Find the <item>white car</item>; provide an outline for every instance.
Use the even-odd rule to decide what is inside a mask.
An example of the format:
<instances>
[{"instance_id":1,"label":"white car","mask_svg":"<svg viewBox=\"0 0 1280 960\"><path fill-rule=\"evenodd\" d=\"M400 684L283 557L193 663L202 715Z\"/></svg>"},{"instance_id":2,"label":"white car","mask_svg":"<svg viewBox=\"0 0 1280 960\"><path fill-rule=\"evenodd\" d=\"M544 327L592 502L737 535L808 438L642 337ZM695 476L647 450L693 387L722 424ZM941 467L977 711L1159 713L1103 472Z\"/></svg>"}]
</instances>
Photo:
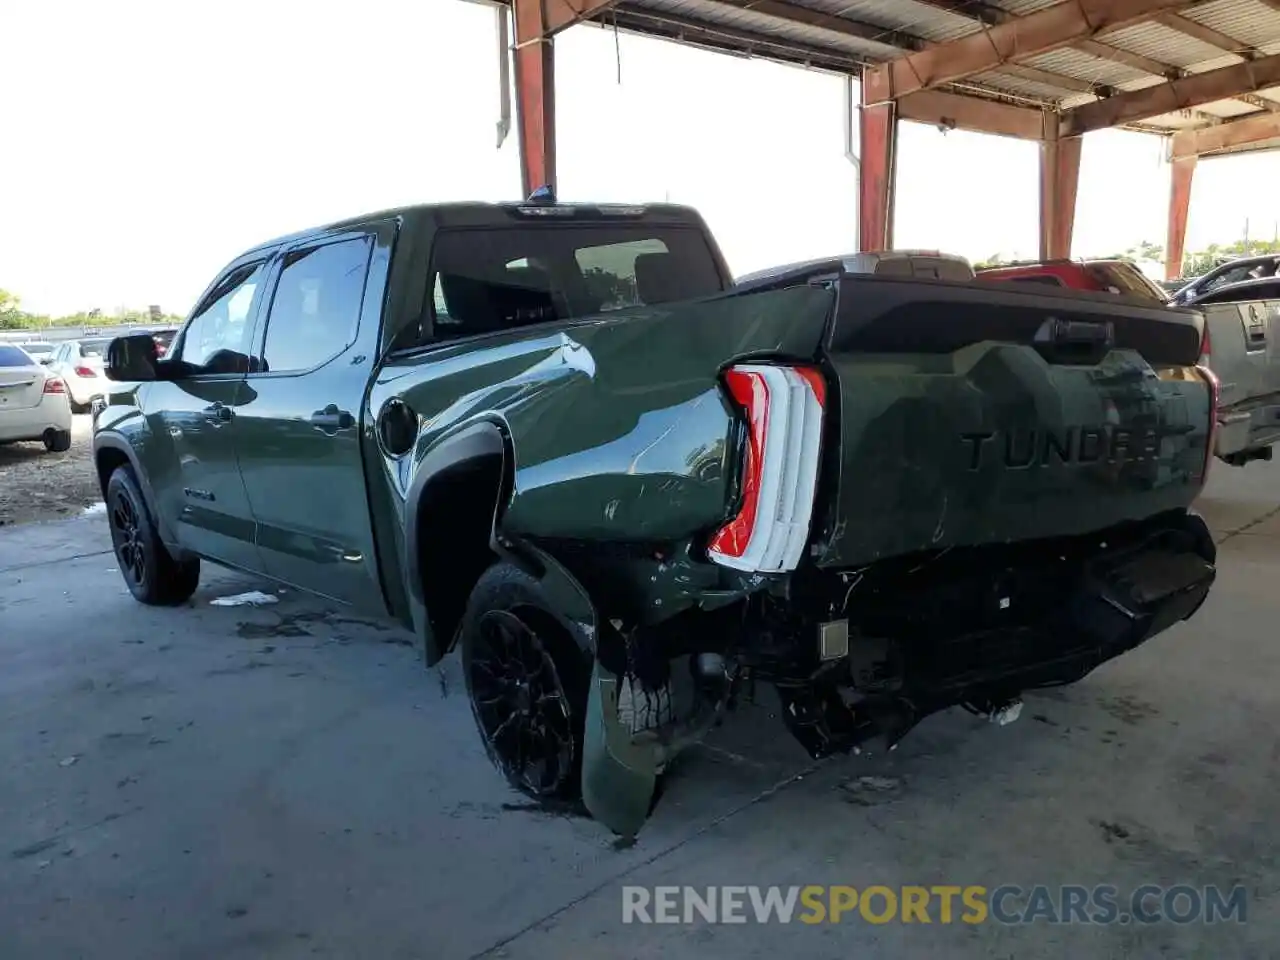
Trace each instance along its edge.
<instances>
[{"instance_id":1,"label":"white car","mask_svg":"<svg viewBox=\"0 0 1280 960\"><path fill-rule=\"evenodd\" d=\"M71 445L72 414L66 387L61 378L16 346L0 344L0 443L41 440L50 452L67 451Z\"/></svg>"},{"instance_id":2,"label":"white car","mask_svg":"<svg viewBox=\"0 0 1280 960\"><path fill-rule=\"evenodd\" d=\"M47 367L65 382L73 413L82 413L89 410L94 399L105 395L108 383L104 374L104 359L113 337L92 337L60 343Z\"/></svg>"}]
</instances>

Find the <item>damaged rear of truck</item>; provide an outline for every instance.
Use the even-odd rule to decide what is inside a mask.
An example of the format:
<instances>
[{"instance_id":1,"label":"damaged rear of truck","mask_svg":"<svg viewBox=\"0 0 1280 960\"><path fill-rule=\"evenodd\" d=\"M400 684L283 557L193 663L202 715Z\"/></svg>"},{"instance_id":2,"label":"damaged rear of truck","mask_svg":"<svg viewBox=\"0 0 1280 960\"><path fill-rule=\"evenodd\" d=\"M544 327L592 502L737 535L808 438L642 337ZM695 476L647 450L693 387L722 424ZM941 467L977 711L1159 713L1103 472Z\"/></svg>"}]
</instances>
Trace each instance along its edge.
<instances>
[{"instance_id":1,"label":"damaged rear of truck","mask_svg":"<svg viewBox=\"0 0 1280 960\"><path fill-rule=\"evenodd\" d=\"M405 569L404 590L431 664L458 645L477 726L492 760L514 786L541 801L583 802L592 815L620 834L634 835L649 814L666 764L760 682L776 688L788 730L815 758L875 741L892 745L924 716L955 705L994 715L1030 689L1070 683L1195 613L1214 582L1215 547L1208 528L1190 508L1204 482L1212 444L1217 381L1200 366L1200 316L1126 301L1018 288L861 276L815 267L782 275L772 284L685 300L662 272L672 298L641 296L642 306L550 323L551 298L488 295L486 309L506 311L515 326L482 340L389 355L369 397L384 454L380 465L404 509L391 525Z\"/></svg>"}]
</instances>

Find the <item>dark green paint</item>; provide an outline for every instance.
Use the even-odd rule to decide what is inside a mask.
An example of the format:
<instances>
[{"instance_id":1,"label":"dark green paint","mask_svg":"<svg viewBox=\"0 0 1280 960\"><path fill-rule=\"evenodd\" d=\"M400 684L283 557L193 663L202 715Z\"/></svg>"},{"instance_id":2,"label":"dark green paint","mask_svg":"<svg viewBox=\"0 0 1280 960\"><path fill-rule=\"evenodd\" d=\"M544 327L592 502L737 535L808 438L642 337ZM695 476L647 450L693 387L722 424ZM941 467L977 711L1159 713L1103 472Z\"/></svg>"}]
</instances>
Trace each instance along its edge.
<instances>
[{"instance_id":1,"label":"dark green paint","mask_svg":"<svg viewBox=\"0 0 1280 960\"><path fill-rule=\"evenodd\" d=\"M1204 383L1157 378L1139 357L1115 350L1098 368L1049 366L1029 347L980 344L949 356L827 357L823 343L837 293L818 285L624 311L579 321L534 326L396 352L388 347L420 322L429 296L432 241L441 226L490 226L513 221L510 211L476 204L396 210L266 244L229 265L267 257L266 284L274 283L280 256L299 242L366 233L376 238L359 325L349 342L312 371L174 377L172 363L160 362L158 382L116 386L98 422L99 450L115 442L131 447L174 546L395 617L422 636L429 663L444 652L452 638L431 636L421 583L413 583L409 496L428 456L479 423L498 433L511 483L496 509L498 538L518 541L544 572L544 585L593 643L605 612L540 541L664 543L663 555L641 553L625 568L634 619L653 624L690 607L714 608L770 585L770 578L740 575L704 562L693 545L731 511L738 425L717 384L728 362L768 359L821 364L838 383L839 446L826 450L814 530L815 554L823 566L853 566L915 550L1078 532L1188 504L1197 490L1207 416ZM584 795L593 815L620 833L633 834L645 817L657 774L671 748L629 736L616 717L616 679L597 664L592 677L583 778ZM1170 437L1156 457L1137 463L1054 464L1016 472L994 457L974 471L964 434L1105 424L1162 428ZM382 450L376 437L376 414L392 398L406 403L418 418L417 441L406 455ZM310 418L327 407L350 412L354 423L345 429L319 430ZM706 227L691 211L656 206L646 217ZM230 423L209 417L214 403L233 409ZM264 309L257 309L253 345L260 351Z\"/></svg>"}]
</instances>

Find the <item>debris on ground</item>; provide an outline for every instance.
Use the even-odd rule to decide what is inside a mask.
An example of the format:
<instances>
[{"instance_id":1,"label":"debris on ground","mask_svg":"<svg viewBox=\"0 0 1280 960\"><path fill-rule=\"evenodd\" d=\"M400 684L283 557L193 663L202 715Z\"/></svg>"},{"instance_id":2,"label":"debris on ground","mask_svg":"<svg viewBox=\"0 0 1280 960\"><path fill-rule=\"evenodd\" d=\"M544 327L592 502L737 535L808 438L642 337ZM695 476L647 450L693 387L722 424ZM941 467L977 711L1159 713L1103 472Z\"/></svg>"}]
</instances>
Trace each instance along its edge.
<instances>
[{"instance_id":1,"label":"debris on ground","mask_svg":"<svg viewBox=\"0 0 1280 960\"><path fill-rule=\"evenodd\" d=\"M278 602L278 597L257 590L229 596L216 598L210 601L210 605L224 607L247 606L259 606L273 604Z\"/></svg>"}]
</instances>

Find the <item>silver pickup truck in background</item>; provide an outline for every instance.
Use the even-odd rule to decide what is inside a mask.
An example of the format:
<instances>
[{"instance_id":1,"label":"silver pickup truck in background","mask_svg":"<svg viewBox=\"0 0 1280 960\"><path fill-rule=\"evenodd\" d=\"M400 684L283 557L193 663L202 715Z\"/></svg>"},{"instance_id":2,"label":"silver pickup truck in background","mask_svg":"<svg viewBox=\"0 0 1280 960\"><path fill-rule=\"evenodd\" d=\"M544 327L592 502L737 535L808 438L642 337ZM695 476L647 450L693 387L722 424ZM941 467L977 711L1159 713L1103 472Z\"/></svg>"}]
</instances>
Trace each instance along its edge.
<instances>
[{"instance_id":1,"label":"silver pickup truck in background","mask_svg":"<svg viewBox=\"0 0 1280 960\"><path fill-rule=\"evenodd\" d=\"M1272 447L1280 438L1280 278L1268 277L1213 288L1203 294L1186 298L1185 307L1201 311L1205 318L1205 338L1203 346L1207 366L1218 376L1221 386L1216 455L1225 462L1240 467L1254 460L1272 460Z\"/></svg>"}]
</instances>

